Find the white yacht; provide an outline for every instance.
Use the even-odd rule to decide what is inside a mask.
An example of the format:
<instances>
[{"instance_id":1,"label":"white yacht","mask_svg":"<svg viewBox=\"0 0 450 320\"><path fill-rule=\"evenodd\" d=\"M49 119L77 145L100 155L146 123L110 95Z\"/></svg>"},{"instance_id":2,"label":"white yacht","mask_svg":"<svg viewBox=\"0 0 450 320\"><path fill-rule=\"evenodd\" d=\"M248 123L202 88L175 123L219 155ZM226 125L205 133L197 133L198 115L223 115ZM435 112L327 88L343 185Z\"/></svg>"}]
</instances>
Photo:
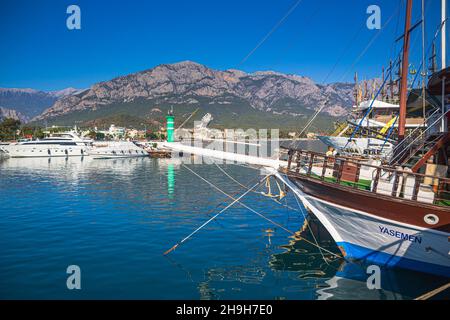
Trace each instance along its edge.
<instances>
[{"instance_id":1,"label":"white yacht","mask_svg":"<svg viewBox=\"0 0 450 320\"><path fill-rule=\"evenodd\" d=\"M332 147L336 150L359 155L372 154L383 156L390 154L393 147L392 140L390 141L383 136L392 130L398 128L397 117L399 106L398 104L394 104L379 100L365 100L352 108L351 114L347 120L347 125L341 128L340 131L328 136L318 136L318 139L328 146ZM419 117L408 117L406 120L405 129L412 130L426 126L423 118ZM347 133L357 127L360 127L360 130L372 133L366 137L360 135L356 135L350 139Z\"/></svg>"},{"instance_id":2,"label":"white yacht","mask_svg":"<svg viewBox=\"0 0 450 320\"><path fill-rule=\"evenodd\" d=\"M38 140L21 141L4 145L0 145L0 150L5 154L10 157L16 158L21 157L58 157L81 156L88 155L93 140L81 138L75 131L68 131L70 132L55 133L48 137Z\"/></svg>"},{"instance_id":3,"label":"white yacht","mask_svg":"<svg viewBox=\"0 0 450 320\"><path fill-rule=\"evenodd\" d=\"M333 148L336 150L358 155L373 154L382 156L387 155L392 151L393 145L391 142L385 141L383 139L373 138L351 138L344 136L318 136L317 138L324 143L324 144Z\"/></svg>"},{"instance_id":4,"label":"white yacht","mask_svg":"<svg viewBox=\"0 0 450 320\"><path fill-rule=\"evenodd\" d=\"M139 157L144 157L149 156L148 152L134 143L130 141L110 141L108 142L96 142L91 150L89 154L92 158L97 159L122 158Z\"/></svg>"}]
</instances>

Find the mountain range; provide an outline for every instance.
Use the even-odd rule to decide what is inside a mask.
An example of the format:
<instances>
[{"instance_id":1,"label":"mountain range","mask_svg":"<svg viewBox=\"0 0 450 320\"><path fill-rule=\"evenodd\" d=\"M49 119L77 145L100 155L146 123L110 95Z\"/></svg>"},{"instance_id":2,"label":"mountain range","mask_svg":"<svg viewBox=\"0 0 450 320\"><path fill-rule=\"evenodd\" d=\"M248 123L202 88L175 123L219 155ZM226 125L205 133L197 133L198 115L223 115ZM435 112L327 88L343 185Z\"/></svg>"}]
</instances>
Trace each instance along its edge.
<instances>
[{"instance_id":1,"label":"mountain range","mask_svg":"<svg viewBox=\"0 0 450 320\"><path fill-rule=\"evenodd\" d=\"M7 118L11 118L13 119L21 121L19 122L25 123L29 121L30 120L29 117L25 116L19 112L13 109L11 109L0 107L0 121Z\"/></svg>"},{"instance_id":2,"label":"mountain range","mask_svg":"<svg viewBox=\"0 0 450 320\"><path fill-rule=\"evenodd\" d=\"M163 64L147 70L119 77L92 85L89 89L79 90L71 88L57 92L45 92L28 89L0 89L0 106L15 110L30 118L32 122L67 125L78 123L93 125L105 125L113 121L118 125L138 125L143 123L156 126L161 125L168 110L173 108L176 118L180 123L196 109L201 109L192 121L209 111L215 120L210 124L217 127L262 127L269 128L282 126L296 128L306 121L309 116L326 104L317 121L318 126L330 126L330 121L347 114L352 106L354 83L342 83L318 84L308 77L269 71L249 73L234 69L224 70L215 70L191 61L185 61L172 64Z\"/></svg>"},{"instance_id":3,"label":"mountain range","mask_svg":"<svg viewBox=\"0 0 450 320\"><path fill-rule=\"evenodd\" d=\"M8 116L13 117L26 122L39 115L45 110L50 107L59 99L63 97L79 91L78 89L72 88L68 88L58 91L51 91L47 92L28 88L0 88L0 108L2 108L2 114L4 117Z\"/></svg>"}]
</instances>

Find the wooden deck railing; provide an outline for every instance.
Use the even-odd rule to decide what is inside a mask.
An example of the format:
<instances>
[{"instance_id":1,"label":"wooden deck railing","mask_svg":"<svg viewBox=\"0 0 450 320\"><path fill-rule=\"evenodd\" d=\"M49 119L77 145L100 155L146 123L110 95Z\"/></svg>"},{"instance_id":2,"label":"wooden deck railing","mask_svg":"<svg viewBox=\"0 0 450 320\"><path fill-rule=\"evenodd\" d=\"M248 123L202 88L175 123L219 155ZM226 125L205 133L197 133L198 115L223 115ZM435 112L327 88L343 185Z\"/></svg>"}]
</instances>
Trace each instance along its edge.
<instances>
[{"instance_id":1,"label":"wooden deck railing","mask_svg":"<svg viewBox=\"0 0 450 320\"><path fill-rule=\"evenodd\" d=\"M416 173L399 168L374 165L366 162L368 161L351 157L331 157L321 153L296 149L289 149L288 156L288 172L293 172L297 174L304 175L324 181L384 195L443 206L450 206L450 180L449 178Z\"/></svg>"}]
</instances>

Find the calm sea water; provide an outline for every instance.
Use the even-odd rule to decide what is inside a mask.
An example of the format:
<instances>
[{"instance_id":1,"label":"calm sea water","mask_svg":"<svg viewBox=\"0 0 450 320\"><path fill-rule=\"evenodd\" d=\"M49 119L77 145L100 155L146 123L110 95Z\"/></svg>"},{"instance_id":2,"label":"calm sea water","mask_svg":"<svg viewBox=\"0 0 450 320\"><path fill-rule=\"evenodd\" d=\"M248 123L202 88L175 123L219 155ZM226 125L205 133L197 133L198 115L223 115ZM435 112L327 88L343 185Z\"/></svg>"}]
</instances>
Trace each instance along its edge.
<instances>
[{"instance_id":1,"label":"calm sea water","mask_svg":"<svg viewBox=\"0 0 450 320\"><path fill-rule=\"evenodd\" d=\"M61 299L121 298L154 299L410 299L445 283L446 279L407 271L382 270L382 290L369 290L366 285L367 273L364 265L350 264L326 254L325 261L319 250L303 240L298 239L239 205L235 205L166 257L162 254L229 203L225 196L215 191L181 165L179 159L129 159L95 160L87 158L44 159L0 159L0 298ZM244 203L290 230L299 232L305 219L291 194L280 204L257 193L250 193L243 199ZM228 177L214 164L189 165L187 166L229 194L241 193L246 190ZM218 166L236 180L246 185L259 176L259 171L240 166L223 164ZM67 275L66 270L69 265L78 265L81 269L81 290L68 290L66 286ZM324 230L312 222L321 245L333 251L337 249ZM307 229L303 235L310 239Z\"/></svg>"}]
</instances>

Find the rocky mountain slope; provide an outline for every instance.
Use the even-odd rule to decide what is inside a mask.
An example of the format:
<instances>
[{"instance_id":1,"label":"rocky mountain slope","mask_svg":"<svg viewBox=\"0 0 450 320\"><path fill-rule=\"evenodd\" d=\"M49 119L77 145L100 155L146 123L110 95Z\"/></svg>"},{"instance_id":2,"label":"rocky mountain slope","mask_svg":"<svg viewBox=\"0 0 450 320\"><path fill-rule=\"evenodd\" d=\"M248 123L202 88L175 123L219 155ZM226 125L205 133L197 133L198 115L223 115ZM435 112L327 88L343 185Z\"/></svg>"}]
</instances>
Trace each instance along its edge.
<instances>
[{"instance_id":1,"label":"rocky mountain slope","mask_svg":"<svg viewBox=\"0 0 450 320\"><path fill-rule=\"evenodd\" d=\"M328 100L327 105L324 109L324 114L333 117L341 116L347 113L352 104L353 84L339 83L327 85L318 85L310 78L273 72L265 72L247 73L232 69L223 71L215 70L194 62L187 61L179 63L160 65L148 70L116 78L109 81L101 82L82 92L63 97L33 120L38 121L45 120L51 122L59 120L82 121L90 121L113 114L125 114L148 119L155 109L162 112L170 106L176 111L182 108L184 113L199 107L206 111L213 111L223 116L249 114L283 115L289 117L305 118L323 105Z\"/></svg>"},{"instance_id":2,"label":"rocky mountain slope","mask_svg":"<svg viewBox=\"0 0 450 320\"><path fill-rule=\"evenodd\" d=\"M58 91L53 91L47 92L31 89L7 88L0 88L0 107L14 110L21 114L26 118L32 118L42 113L46 109L53 105L58 99L70 95L80 90L77 89L69 88Z\"/></svg>"},{"instance_id":3,"label":"rocky mountain slope","mask_svg":"<svg viewBox=\"0 0 450 320\"><path fill-rule=\"evenodd\" d=\"M0 107L0 121L7 118L10 118L14 119L19 120L23 123L25 123L29 121L29 118L23 115L19 112L15 110L6 108Z\"/></svg>"}]
</instances>

